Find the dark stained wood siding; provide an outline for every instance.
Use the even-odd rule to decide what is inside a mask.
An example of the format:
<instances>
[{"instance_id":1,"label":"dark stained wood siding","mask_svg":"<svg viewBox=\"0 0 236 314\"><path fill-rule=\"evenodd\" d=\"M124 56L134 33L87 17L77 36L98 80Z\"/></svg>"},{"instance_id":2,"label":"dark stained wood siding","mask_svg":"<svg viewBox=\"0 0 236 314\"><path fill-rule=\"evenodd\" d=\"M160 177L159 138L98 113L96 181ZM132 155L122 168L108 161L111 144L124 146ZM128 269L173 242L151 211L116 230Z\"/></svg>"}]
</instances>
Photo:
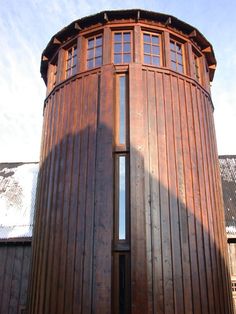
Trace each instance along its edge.
<instances>
[{"instance_id":1,"label":"dark stained wood siding","mask_svg":"<svg viewBox=\"0 0 236 314\"><path fill-rule=\"evenodd\" d=\"M29 275L31 258L31 246L30 242L13 244L15 243L0 243L0 314L19 313L20 309L26 306L27 296L27 292Z\"/></svg>"},{"instance_id":2,"label":"dark stained wood siding","mask_svg":"<svg viewBox=\"0 0 236 314\"><path fill-rule=\"evenodd\" d=\"M132 298L132 313L232 313L232 303L230 297L229 272L226 254L226 242L222 200L213 118L213 110L210 95L195 82L172 72L168 72L145 68L138 64L132 64L130 68L129 76L130 80L130 143L131 147L130 158L131 184L131 276Z\"/></svg>"},{"instance_id":3,"label":"dark stained wood siding","mask_svg":"<svg viewBox=\"0 0 236 314\"><path fill-rule=\"evenodd\" d=\"M113 87L113 65L103 66L100 71L93 71L63 85L50 95L47 101L44 114L44 128L38 193L33 251L33 278L31 286L29 309L30 313L110 313L111 305L111 255L113 212L113 163L112 159Z\"/></svg>"},{"instance_id":4,"label":"dark stained wood siding","mask_svg":"<svg viewBox=\"0 0 236 314\"><path fill-rule=\"evenodd\" d=\"M130 200L130 222L129 226L130 242L126 254L130 260L130 283L127 287L131 294L130 307L132 314L189 314L224 314L232 313L232 307L226 249L225 227L223 221L223 208L213 116L213 108L209 92L193 79L192 50L193 41L177 31L176 36L187 43L186 76L170 70L169 32L173 35L175 30L168 27L163 33L163 67L143 66L142 28L146 21L128 23L124 19L119 26L118 19L115 24L107 21L106 25L94 26L92 35L103 32L104 43L103 66L86 72L87 38L91 35L89 29L79 34L78 41L80 66L77 74L64 81L65 45L59 49L58 82L45 101L43 133L33 247L32 279L29 292L29 314L89 314L93 313L112 314L112 294L117 297L113 304L119 304L119 267L116 259L123 246L116 252L116 242L113 238L114 192L115 183L113 179L114 157L118 150L126 154L129 160ZM116 147L113 134L118 120L114 108L117 102L115 90L116 75L126 75L129 82L128 128L130 135L126 147ZM123 30L128 25L130 30L133 25L134 63L113 66L111 62L113 46L113 25ZM163 32L163 28L153 22L147 25L150 30Z\"/></svg>"}]
</instances>

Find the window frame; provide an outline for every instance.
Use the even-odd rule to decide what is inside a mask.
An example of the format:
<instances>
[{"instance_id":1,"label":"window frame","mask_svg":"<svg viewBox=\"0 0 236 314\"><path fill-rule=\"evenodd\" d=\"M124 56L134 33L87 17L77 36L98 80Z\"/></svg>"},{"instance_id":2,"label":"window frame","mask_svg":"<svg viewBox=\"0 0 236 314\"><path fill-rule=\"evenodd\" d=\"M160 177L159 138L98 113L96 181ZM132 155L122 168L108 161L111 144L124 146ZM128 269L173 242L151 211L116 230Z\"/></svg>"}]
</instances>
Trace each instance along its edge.
<instances>
[{"instance_id":1,"label":"window frame","mask_svg":"<svg viewBox=\"0 0 236 314\"><path fill-rule=\"evenodd\" d=\"M86 39L85 56L85 67L87 70L91 70L95 68L101 67L103 64L103 60L104 42L104 38L103 33L99 32L99 33L88 34L85 39ZM95 44L96 44L96 41L100 36L102 40L101 45L92 45L94 46L91 48L89 48L89 40L93 39L94 41L95 39ZM97 56L96 55L96 48L98 48L101 47L101 55ZM93 57L89 58L88 59L88 54L92 49L93 51ZM96 64L95 60L99 58L101 59L101 64L97 65ZM92 67L89 67L88 64L89 61L92 61L93 64Z\"/></svg>"},{"instance_id":2,"label":"window frame","mask_svg":"<svg viewBox=\"0 0 236 314\"><path fill-rule=\"evenodd\" d=\"M156 30L151 31L151 30L142 29L141 32L141 40L142 48L141 46L142 61L144 65L158 67L162 67L164 66L163 59L163 36L162 32L154 31ZM156 45L152 43L152 41L150 42L151 50L150 54L145 53L144 48L145 41L144 40L144 35L146 34L151 36L155 36L159 38L159 45ZM146 63L145 60L145 54L150 56L152 61L153 57L155 57L159 58L159 65L152 63ZM159 55L153 55L152 52L152 47L155 46L159 47ZM146 44L148 44L147 41Z\"/></svg>"},{"instance_id":3,"label":"window frame","mask_svg":"<svg viewBox=\"0 0 236 314\"><path fill-rule=\"evenodd\" d=\"M199 83L201 83L201 63L200 56L196 53L193 51L193 69L194 79Z\"/></svg>"},{"instance_id":4,"label":"window frame","mask_svg":"<svg viewBox=\"0 0 236 314\"><path fill-rule=\"evenodd\" d=\"M64 74L65 72L64 78L67 79L77 74L78 72L78 46L77 42L74 42L68 46L65 49L64 47L65 52L64 61L65 64L64 69ZM75 65L74 63L68 67L68 61L73 61L76 60ZM70 58L68 58L68 55L70 50L72 50L72 54ZM75 49L73 48L76 47L76 54L74 54ZM75 69L75 72L72 70ZM69 74L69 75L66 74L70 73Z\"/></svg>"},{"instance_id":5,"label":"window frame","mask_svg":"<svg viewBox=\"0 0 236 314\"><path fill-rule=\"evenodd\" d=\"M114 237L113 237L116 250L127 250L130 242L130 193L129 188L130 182L129 171L130 173L129 158L129 153L127 152L118 152L114 154L114 176L115 180L114 185ZM120 239L119 234L120 227L119 220L120 209L119 204L120 179L119 162L119 158L121 157L125 157L125 239Z\"/></svg>"},{"instance_id":6,"label":"window frame","mask_svg":"<svg viewBox=\"0 0 236 314\"><path fill-rule=\"evenodd\" d=\"M125 28L126 29L121 28L123 29L112 29L112 60L115 66L116 65L125 65L129 64L133 62L134 47L133 42L134 39L133 34L133 29L129 29ZM115 42L115 34L118 34L116 33L121 33L122 35L122 41L120 42ZM125 33L129 33L130 35L130 41L128 42L124 42L123 39L123 34ZM128 53L124 53L124 44L126 43L130 43L130 52ZM116 43L120 43L121 45L121 51L120 53L116 53L115 50L115 45ZM121 62L115 63L115 55L117 55L120 54L122 59ZM124 62L124 55L128 55L129 54L130 56L130 62Z\"/></svg>"},{"instance_id":7,"label":"window frame","mask_svg":"<svg viewBox=\"0 0 236 314\"><path fill-rule=\"evenodd\" d=\"M169 40L169 44L170 60L170 70L174 71L180 74L186 75L186 59L185 44L187 44L180 39L181 38L175 38L177 37L170 36ZM175 59L176 69L173 69L172 67L172 63L173 61L171 56L171 52L174 52L176 56L181 55L175 50L173 51L171 48L171 42L174 42L175 44L175 48L177 45L181 45L181 52L182 60L182 64L178 62L178 57ZM183 72L181 72L178 70L178 66L181 65L183 68Z\"/></svg>"},{"instance_id":8,"label":"window frame","mask_svg":"<svg viewBox=\"0 0 236 314\"><path fill-rule=\"evenodd\" d=\"M129 117L128 106L128 78L128 74L126 73L120 73L116 75L115 92L116 101L115 102L115 119L114 124L115 128L114 137L116 149L117 150L125 151L128 147L128 143L129 125L128 121ZM125 126L125 142L123 143L120 142L120 79L121 77L125 77L125 118L124 122Z\"/></svg>"}]
</instances>

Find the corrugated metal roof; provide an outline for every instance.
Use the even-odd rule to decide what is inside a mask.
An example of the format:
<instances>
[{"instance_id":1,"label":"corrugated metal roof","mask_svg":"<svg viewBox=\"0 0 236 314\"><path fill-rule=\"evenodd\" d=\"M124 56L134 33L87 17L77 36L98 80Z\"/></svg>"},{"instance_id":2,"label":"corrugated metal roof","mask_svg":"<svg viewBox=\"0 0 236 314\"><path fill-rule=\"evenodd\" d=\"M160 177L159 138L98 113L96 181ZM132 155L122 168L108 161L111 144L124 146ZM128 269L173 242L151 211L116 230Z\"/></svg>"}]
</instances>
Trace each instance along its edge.
<instances>
[{"instance_id":1,"label":"corrugated metal roof","mask_svg":"<svg viewBox=\"0 0 236 314\"><path fill-rule=\"evenodd\" d=\"M27 238L32 237L33 220L35 200L37 180L39 166L38 163L1 163L0 166L0 239L4 239Z\"/></svg>"},{"instance_id":2,"label":"corrugated metal roof","mask_svg":"<svg viewBox=\"0 0 236 314\"><path fill-rule=\"evenodd\" d=\"M220 168L222 184L225 211L226 233L232 235L236 235L236 155L231 155L229 156L225 155L223 156L219 156Z\"/></svg>"}]
</instances>

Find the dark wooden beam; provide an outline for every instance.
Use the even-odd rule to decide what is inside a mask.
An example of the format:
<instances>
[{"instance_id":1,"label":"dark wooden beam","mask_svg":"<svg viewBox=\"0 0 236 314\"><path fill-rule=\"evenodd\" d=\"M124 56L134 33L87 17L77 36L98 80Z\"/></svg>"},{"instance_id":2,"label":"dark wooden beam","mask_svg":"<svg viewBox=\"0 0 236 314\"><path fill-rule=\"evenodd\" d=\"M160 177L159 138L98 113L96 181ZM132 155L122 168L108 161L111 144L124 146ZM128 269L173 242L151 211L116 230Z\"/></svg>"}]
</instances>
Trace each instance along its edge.
<instances>
[{"instance_id":1,"label":"dark wooden beam","mask_svg":"<svg viewBox=\"0 0 236 314\"><path fill-rule=\"evenodd\" d=\"M138 9L137 14L137 20L141 19L140 18L140 11Z\"/></svg>"},{"instance_id":2,"label":"dark wooden beam","mask_svg":"<svg viewBox=\"0 0 236 314\"><path fill-rule=\"evenodd\" d=\"M172 23L171 17L168 17L164 24L166 25L164 26L167 26L171 24L171 21Z\"/></svg>"},{"instance_id":3,"label":"dark wooden beam","mask_svg":"<svg viewBox=\"0 0 236 314\"><path fill-rule=\"evenodd\" d=\"M107 13L105 11L104 15L104 19L107 23L109 21Z\"/></svg>"},{"instance_id":4,"label":"dark wooden beam","mask_svg":"<svg viewBox=\"0 0 236 314\"><path fill-rule=\"evenodd\" d=\"M211 46L209 46L202 50L203 53L211 53L212 51L212 50Z\"/></svg>"},{"instance_id":5,"label":"dark wooden beam","mask_svg":"<svg viewBox=\"0 0 236 314\"><path fill-rule=\"evenodd\" d=\"M197 36L197 31L194 29L189 35L188 34L189 38L196 38Z\"/></svg>"},{"instance_id":6,"label":"dark wooden beam","mask_svg":"<svg viewBox=\"0 0 236 314\"><path fill-rule=\"evenodd\" d=\"M53 43L54 45L58 45L61 44L61 41L59 40L55 37L54 36Z\"/></svg>"},{"instance_id":7,"label":"dark wooden beam","mask_svg":"<svg viewBox=\"0 0 236 314\"><path fill-rule=\"evenodd\" d=\"M77 30L82 30L82 29L78 23L77 22L74 24L74 28Z\"/></svg>"}]
</instances>

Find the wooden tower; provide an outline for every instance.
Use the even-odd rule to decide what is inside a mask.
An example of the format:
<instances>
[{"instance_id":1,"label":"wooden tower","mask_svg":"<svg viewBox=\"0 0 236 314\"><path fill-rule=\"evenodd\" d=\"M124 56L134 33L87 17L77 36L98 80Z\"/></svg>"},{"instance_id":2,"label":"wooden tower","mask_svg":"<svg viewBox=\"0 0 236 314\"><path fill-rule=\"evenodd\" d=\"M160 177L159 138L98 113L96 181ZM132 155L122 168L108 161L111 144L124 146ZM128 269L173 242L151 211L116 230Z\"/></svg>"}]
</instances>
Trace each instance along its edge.
<instances>
[{"instance_id":1,"label":"wooden tower","mask_svg":"<svg viewBox=\"0 0 236 314\"><path fill-rule=\"evenodd\" d=\"M216 64L212 46L198 30L172 16L137 9L122 11L107 11L75 21L53 36L42 55L41 74L47 86L47 95L44 106L44 120L33 248L33 263L29 302L29 314L92 314L144 314L233 313L227 259L223 208L210 87Z\"/></svg>"}]
</instances>

